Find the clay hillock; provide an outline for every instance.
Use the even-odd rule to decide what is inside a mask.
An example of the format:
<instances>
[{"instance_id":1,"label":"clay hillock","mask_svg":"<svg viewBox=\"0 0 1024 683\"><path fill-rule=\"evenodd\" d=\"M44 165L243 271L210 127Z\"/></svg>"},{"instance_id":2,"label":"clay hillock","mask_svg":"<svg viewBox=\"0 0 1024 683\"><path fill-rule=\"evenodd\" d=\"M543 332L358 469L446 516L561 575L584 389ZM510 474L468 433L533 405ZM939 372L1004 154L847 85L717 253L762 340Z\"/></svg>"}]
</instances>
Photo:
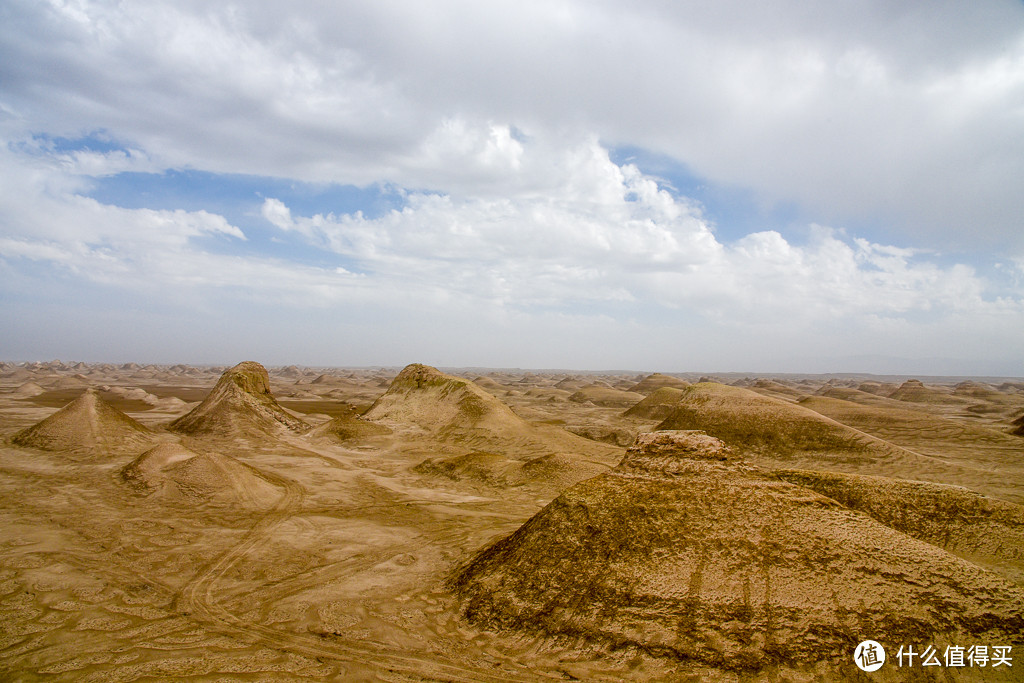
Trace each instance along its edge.
<instances>
[{"instance_id":1,"label":"clay hillock","mask_svg":"<svg viewBox=\"0 0 1024 683\"><path fill-rule=\"evenodd\" d=\"M658 425L657 429L698 429L718 438L762 465L774 467L797 467L879 475L964 485L982 493L1018 503L1024 494L1014 478L1006 476L993 467L1013 469L1019 456L1000 447L985 454L989 461L977 466L967 461L957 462L937 452L922 453L920 448L904 446L907 431L901 421L922 419L934 426L936 417L917 411L887 409L823 397L808 397L795 404L781 399L761 395L749 390L712 383L701 383L683 390L684 395L668 417ZM1001 431L981 429L987 437L1008 439ZM947 420L942 423L961 432L969 428ZM868 416L862 423L858 416Z\"/></svg>"},{"instance_id":2,"label":"clay hillock","mask_svg":"<svg viewBox=\"0 0 1024 683\"><path fill-rule=\"evenodd\" d=\"M16 381L20 382L37 380L36 374L29 370L23 367L14 367L3 373L2 377L9 381Z\"/></svg>"},{"instance_id":3,"label":"clay hillock","mask_svg":"<svg viewBox=\"0 0 1024 683\"><path fill-rule=\"evenodd\" d=\"M582 388L586 383L583 379L574 376L572 377L567 377L555 383L554 387L558 389L574 392Z\"/></svg>"},{"instance_id":4,"label":"clay hillock","mask_svg":"<svg viewBox=\"0 0 1024 683\"><path fill-rule=\"evenodd\" d=\"M811 489L852 509L857 510L898 531L941 548L973 562L1000 572L1024 586L1024 507L1008 502L986 497L962 487L924 482L895 480L887 477L803 470L777 470L769 475Z\"/></svg>"},{"instance_id":5,"label":"clay hillock","mask_svg":"<svg viewBox=\"0 0 1024 683\"><path fill-rule=\"evenodd\" d=\"M1012 428L1010 432L1013 435L1020 436L1024 436L1024 414L1023 414L1012 420L1011 424Z\"/></svg>"},{"instance_id":6,"label":"clay hillock","mask_svg":"<svg viewBox=\"0 0 1024 683\"><path fill-rule=\"evenodd\" d=\"M984 494L1019 503L1024 501L1024 487L1020 483L1024 474L1021 445L1016 437L994 427L935 414L918 404L880 399L875 404L854 402L827 397L809 397L799 402L802 406L850 427L922 456L917 462L905 458L907 469L903 471L894 469L875 472L865 469L864 474L880 474L966 486Z\"/></svg>"},{"instance_id":7,"label":"clay hillock","mask_svg":"<svg viewBox=\"0 0 1024 683\"><path fill-rule=\"evenodd\" d=\"M900 387L890 394L889 398L902 401L925 404L941 404L964 405L965 399L953 396L951 389L924 385L920 380L910 379L903 383Z\"/></svg>"},{"instance_id":8,"label":"clay hillock","mask_svg":"<svg viewBox=\"0 0 1024 683\"><path fill-rule=\"evenodd\" d=\"M778 457L804 453L831 453L842 452L870 457L870 452L877 447L879 440L859 432L806 408L781 399L762 395L751 390L714 383L699 383L682 390L682 395L670 414L656 429L661 430L703 430L739 450Z\"/></svg>"},{"instance_id":9,"label":"clay hillock","mask_svg":"<svg viewBox=\"0 0 1024 683\"><path fill-rule=\"evenodd\" d=\"M1024 643L1024 590L1007 579L881 523L808 488L776 479L744 463L719 440L699 432L643 433L616 469L571 486L512 534L490 545L453 573L447 585L460 597L463 617L482 627L628 653L632 651L742 673L778 666L829 673L829 678L851 679L858 673L851 657L857 643L868 637L886 643L954 641Z\"/></svg>"},{"instance_id":10,"label":"clay hillock","mask_svg":"<svg viewBox=\"0 0 1024 683\"><path fill-rule=\"evenodd\" d=\"M46 390L42 388L39 384L30 381L22 384L13 391L11 395L17 398L31 398L39 395L45 393Z\"/></svg>"},{"instance_id":11,"label":"clay hillock","mask_svg":"<svg viewBox=\"0 0 1024 683\"><path fill-rule=\"evenodd\" d=\"M899 385L894 383L886 383L874 381L865 381L855 387L860 391L886 397L890 395L899 388Z\"/></svg>"},{"instance_id":12,"label":"clay hillock","mask_svg":"<svg viewBox=\"0 0 1024 683\"><path fill-rule=\"evenodd\" d=\"M683 389L668 386L659 388L651 393L645 398L625 411L623 415L629 417L634 417L649 420L663 420L667 418L684 395Z\"/></svg>"},{"instance_id":13,"label":"clay hillock","mask_svg":"<svg viewBox=\"0 0 1024 683\"><path fill-rule=\"evenodd\" d=\"M361 419L354 411L347 411L322 424L308 432L309 437L316 439L324 439L344 443L360 442L377 437L386 436L392 433L391 429L383 425Z\"/></svg>"},{"instance_id":14,"label":"clay hillock","mask_svg":"<svg viewBox=\"0 0 1024 683\"><path fill-rule=\"evenodd\" d=\"M630 391L642 394L648 396L657 390L664 387L668 387L680 389L690 385L690 383L679 378L659 373L654 373L643 378L643 379L629 387Z\"/></svg>"},{"instance_id":15,"label":"clay hillock","mask_svg":"<svg viewBox=\"0 0 1024 683\"><path fill-rule=\"evenodd\" d=\"M343 384L347 383L345 379L336 375L324 373L319 375L309 383L315 385L325 385Z\"/></svg>"},{"instance_id":16,"label":"clay hillock","mask_svg":"<svg viewBox=\"0 0 1024 683\"><path fill-rule=\"evenodd\" d=\"M417 473L442 477L461 482L472 481L496 488L504 488L535 484L539 484L546 488L560 490L577 482L597 475L608 470L609 466L561 453L553 453L524 460L510 458L503 455L481 451L473 451L460 455L427 459L412 468Z\"/></svg>"},{"instance_id":17,"label":"clay hillock","mask_svg":"<svg viewBox=\"0 0 1024 683\"><path fill-rule=\"evenodd\" d=\"M571 395L569 391L559 389L551 387L534 387L525 391L523 395L537 399L549 401L566 401Z\"/></svg>"},{"instance_id":18,"label":"clay hillock","mask_svg":"<svg viewBox=\"0 0 1024 683\"><path fill-rule=\"evenodd\" d=\"M752 390L765 395L793 399L797 399L807 394L807 392L803 392L785 384L773 380L758 378L749 388Z\"/></svg>"},{"instance_id":19,"label":"clay hillock","mask_svg":"<svg viewBox=\"0 0 1024 683\"><path fill-rule=\"evenodd\" d=\"M543 457L566 453L571 454L565 460L566 476L573 481L607 468L618 458L616 448L578 437L552 425L530 423L520 417L497 398L469 380L446 374L426 365L412 364L403 369L388 388L363 415L363 419L383 424L396 430L414 431L420 448L427 444L443 444L444 456L429 458L418 471L435 473L443 471L449 476L477 473L481 467L494 469L492 480L507 479L510 471L530 472L523 463ZM490 455L519 463L504 463ZM489 481L486 477L473 475L478 481Z\"/></svg>"},{"instance_id":20,"label":"clay hillock","mask_svg":"<svg viewBox=\"0 0 1024 683\"><path fill-rule=\"evenodd\" d=\"M293 416L278 404L270 389L268 372L261 364L251 361L245 361L224 372L206 399L187 414L170 423L168 430L191 435L252 435L274 433L283 430L298 432L305 431L309 426L302 420Z\"/></svg>"},{"instance_id":21,"label":"clay hillock","mask_svg":"<svg viewBox=\"0 0 1024 683\"><path fill-rule=\"evenodd\" d=\"M454 433L460 430L486 430L496 432L521 429L526 423L502 402L470 380L443 373L432 367L420 364L412 364L403 369L391 383L387 391L376 400L364 416L368 420L415 425L429 432Z\"/></svg>"},{"instance_id":22,"label":"clay hillock","mask_svg":"<svg viewBox=\"0 0 1024 683\"><path fill-rule=\"evenodd\" d=\"M53 451L80 450L111 452L135 451L151 442L153 435L151 430L103 400L94 389L89 388L77 398L43 420L15 434L10 440L16 445Z\"/></svg>"},{"instance_id":23,"label":"clay hillock","mask_svg":"<svg viewBox=\"0 0 1024 683\"><path fill-rule=\"evenodd\" d=\"M633 443L637 435L636 430L604 424L581 424L579 425L565 425L564 430L590 440L606 443L621 447L626 447Z\"/></svg>"},{"instance_id":24,"label":"clay hillock","mask_svg":"<svg viewBox=\"0 0 1024 683\"><path fill-rule=\"evenodd\" d=\"M966 380L955 385L952 392L956 396L960 396L978 398L985 398L1002 397L1003 394L990 385L970 380Z\"/></svg>"},{"instance_id":25,"label":"clay hillock","mask_svg":"<svg viewBox=\"0 0 1024 683\"><path fill-rule=\"evenodd\" d=\"M477 376L473 381L476 385L486 389L489 391L503 390L506 388L492 378L487 376Z\"/></svg>"},{"instance_id":26,"label":"clay hillock","mask_svg":"<svg viewBox=\"0 0 1024 683\"><path fill-rule=\"evenodd\" d=\"M837 399L870 406L883 406L895 408L907 408L906 402L897 401L875 393L865 392L855 388L837 387L831 387L825 386L813 394L816 396ZM802 404L807 401L807 396L799 400Z\"/></svg>"},{"instance_id":27,"label":"clay hillock","mask_svg":"<svg viewBox=\"0 0 1024 683\"><path fill-rule=\"evenodd\" d=\"M569 396L568 400L577 403L590 403L597 406L624 409L637 403L645 398L644 394L612 388L603 383L593 383L577 391Z\"/></svg>"},{"instance_id":28,"label":"clay hillock","mask_svg":"<svg viewBox=\"0 0 1024 683\"><path fill-rule=\"evenodd\" d=\"M231 457L217 453L197 453L175 443L164 443L146 451L121 470L122 479L140 492L167 500L192 504L201 503L247 508L262 508L271 506L281 497L282 490L262 476L258 471Z\"/></svg>"}]
</instances>

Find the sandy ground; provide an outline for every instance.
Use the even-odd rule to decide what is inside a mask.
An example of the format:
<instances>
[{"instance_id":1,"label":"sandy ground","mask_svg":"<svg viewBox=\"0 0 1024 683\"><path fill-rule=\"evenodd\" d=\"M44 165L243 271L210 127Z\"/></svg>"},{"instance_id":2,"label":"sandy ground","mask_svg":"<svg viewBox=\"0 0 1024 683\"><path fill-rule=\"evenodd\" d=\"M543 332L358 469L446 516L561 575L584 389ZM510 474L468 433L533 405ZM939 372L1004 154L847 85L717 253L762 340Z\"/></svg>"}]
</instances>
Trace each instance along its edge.
<instances>
[{"instance_id":1,"label":"sandy ground","mask_svg":"<svg viewBox=\"0 0 1024 683\"><path fill-rule=\"evenodd\" d=\"M201 681L426 680L461 681L558 680L779 680L777 671L747 677L642 654L591 649L585 643L482 630L464 620L445 580L485 545L516 530L561 491L540 480L503 486L470 476L455 479L414 470L424 459L459 455L461 446L426 437L421 426L390 423L391 433L340 442L287 431L260 438L247 434L181 435L164 429L208 395L223 368L52 366L5 366L0 376L0 574L0 677L5 680L106 681L177 680ZM825 378L778 378L755 391L814 409L864 432L934 457L1004 470L1010 486L1024 492L1024 438L1010 434L1012 420L1024 410L1024 387L988 382L995 394L954 392L959 380L925 383L938 393L878 406L843 399L805 400L826 388ZM195 452L225 455L246 464L275 495L260 506L233 505L198 489L170 496L129 485L120 472L145 449L119 451L99 448L53 451L14 445L9 438L82 394L86 386L153 431L152 444L177 443ZM630 390L643 376L492 372L476 383L529 423L590 436L591 462L615 462L632 436L660 422L621 416L639 396ZM280 405L314 427L340 415L361 413L386 390L394 370L279 368L270 373L271 386ZM786 674L790 680L829 680L827 672L811 669ZM1013 674L1024 669L1024 650L1018 647ZM599 381L601 389L570 396Z\"/></svg>"}]
</instances>

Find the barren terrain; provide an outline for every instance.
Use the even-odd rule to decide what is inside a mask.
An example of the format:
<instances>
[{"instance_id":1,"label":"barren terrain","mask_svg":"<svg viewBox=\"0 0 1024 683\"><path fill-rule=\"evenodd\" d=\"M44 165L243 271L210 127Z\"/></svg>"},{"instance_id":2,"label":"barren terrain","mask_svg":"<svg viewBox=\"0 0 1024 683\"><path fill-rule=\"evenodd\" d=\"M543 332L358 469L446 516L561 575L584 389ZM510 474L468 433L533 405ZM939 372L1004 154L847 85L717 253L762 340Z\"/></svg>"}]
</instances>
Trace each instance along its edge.
<instances>
[{"instance_id":1,"label":"barren terrain","mask_svg":"<svg viewBox=\"0 0 1024 683\"><path fill-rule=\"evenodd\" d=\"M210 367L66 364L0 363L0 679L23 681L226 681L845 680L1023 680L1024 651L1024 382L1010 378L762 377L434 369L423 365L395 368ZM852 665L853 647L866 638L886 643L1013 645L1012 668L884 669L870 678Z\"/></svg>"}]
</instances>

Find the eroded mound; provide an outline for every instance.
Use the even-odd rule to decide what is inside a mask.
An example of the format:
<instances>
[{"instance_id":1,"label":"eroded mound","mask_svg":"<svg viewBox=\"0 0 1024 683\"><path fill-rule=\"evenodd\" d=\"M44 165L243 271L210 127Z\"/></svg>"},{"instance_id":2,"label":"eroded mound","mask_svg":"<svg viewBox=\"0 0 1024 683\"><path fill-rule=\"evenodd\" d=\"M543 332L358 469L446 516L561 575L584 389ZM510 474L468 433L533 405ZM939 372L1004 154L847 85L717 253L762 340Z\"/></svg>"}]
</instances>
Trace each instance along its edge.
<instances>
[{"instance_id":1,"label":"eroded mound","mask_svg":"<svg viewBox=\"0 0 1024 683\"><path fill-rule=\"evenodd\" d=\"M247 508L263 508L274 504L281 495L281 490L261 476L257 471L233 458L217 453L197 453L177 444L168 443L159 445L145 452L121 470L122 478L139 491L173 501L195 503L206 503Z\"/></svg>"},{"instance_id":2,"label":"eroded mound","mask_svg":"<svg viewBox=\"0 0 1024 683\"><path fill-rule=\"evenodd\" d=\"M469 380L445 374L429 366L414 364L405 368L394 380L389 388L362 417L367 420L377 421L397 429L413 428L417 433L417 444L444 444L445 456L430 458L417 467L417 472L457 479L470 479L491 485L518 484L530 479L545 486L551 486L558 482L573 482L607 468L617 460L615 447L587 440L553 426L529 423L517 415L501 401ZM550 462L560 465L563 471L556 476L549 471L549 480L542 480L541 471L527 466L530 461L559 453L570 453Z\"/></svg>"},{"instance_id":3,"label":"eroded mound","mask_svg":"<svg viewBox=\"0 0 1024 683\"><path fill-rule=\"evenodd\" d=\"M1012 427L1010 433L1017 436L1024 436L1024 413L1016 418L1011 422Z\"/></svg>"},{"instance_id":4,"label":"eroded mound","mask_svg":"<svg viewBox=\"0 0 1024 683\"><path fill-rule=\"evenodd\" d=\"M224 372L213 389L203 402L185 415L169 424L168 429L176 432L195 435L202 434L226 436L244 434L261 434L278 432L283 429L298 433L307 429L309 425L287 412L279 405L271 392L267 370L261 364L251 361L245 361Z\"/></svg>"},{"instance_id":5,"label":"eroded mound","mask_svg":"<svg viewBox=\"0 0 1024 683\"><path fill-rule=\"evenodd\" d=\"M443 373L435 368L420 364L411 364L402 370L382 396L378 398L364 415L366 419L405 424L412 424L429 431L486 428L499 429L516 428L526 423L490 393L468 380Z\"/></svg>"},{"instance_id":6,"label":"eroded mound","mask_svg":"<svg viewBox=\"0 0 1024 683\"><path fill-rule=\"evenodd\" d=\"M660 373L655 373L645 377L640 381L629 388L630 391L647 395L649 395L661 388L668 387L678 389L682 389L691 384L685 380Z\"/></svg>"},{"instance_id":7,"label":"eroded mound","mask_svg":"<svg viewBox=\"0 0 1024 683\"><path fill-rule=\"evenodd\" d=\"M1021 643L1024 630L1024 591L1011 582L804 487L776 480L738 461L720 441L696 432L643 435L616 469L572 486L514 533L485 549L450 578L450 586L461 596L465 617L489 628L518 630L541 636L574 638L612 649L633 646L652 654L737 670L756 670L771 664L805 667L819 661L841 672L854 667L849 656L857 642L869 637L885 644L934 641L948 634L959 640L979 638L1008 643Z\"/></svg>"},{"instance_id":8,"label":"eroded mound","mask_svg":"<svg viewBox=\"0 0 1024 683\"><path fill-rule=\"evenodd\" d=\"M671 413L656 429L663 430L702 430L726 442L729 446L742 450L770 454L775 457L796 453L840 452L865 454L877 446L878 440L801 406L776 398L762 395L747 389L709 382L694 385L682 390L682 394Z\"/></svg>"},{"instance_id":9,"label":"eroded mound","mask_svg":"<svg viewBox=\"0 0 1024 683\"><path fill-rule=\"evenodd\" d=\"M683 389L671 387L662 387L652 392L644 399L625 411L624 416L646 419L665 420L672 412L684 395Z\"/></svg>"},{"instance_id":10,"label":"eroded mound","mask_svg":"<svg viewBox=\"0 0 1024 683\"><path fill-rule=\"evenodd\" d=\"M392 430L385 426L361 419L357 415L350 413L344 413L317 427L309 432L309 437L327 439L340 442L357 442L372 438L391 434Z\"/></svg>"},{"instance_id":11,"label":"eroded mound","mask_svg":"<svg viewBox=\"0 0 1024 683\"><path fill-rule=\"evenodd\" d=\"M892 399L914 403L929 404L953 404L960 405L964 404L964 399L952 396L952 391L926 386L919 380L911 379L906 381L888 397Z\"/></svg>"},{"instance_id":12,"label":"eroded mound","mask_svg":"<svg viewBox=\"0 0 1024 683\"><path fill-rule=\"evenodd\" d=\"M591 403L598 406L624 409L637 403L645 398L644 394L593 384L576 391L569 396L568 400L578 403Z\"/></svg>"},{"instance_id":13,"label":"eroded mound","mask_svg":"<svg viewBox=\"0 0 1024 683\"><path fill-rule=\"evenodd\" d=\"M983 496L962 487L914 481L905 481L873 476L803 470L777 470L771 476L812 489L852 509L863 512L885 525L975 562L994 569L1024 585L1024 506Z\"/></svg>"},{"instance_id":14,"label":"eroded mound","mask_svg":"<svg viewBox=\"0 0 1024 683\"><path fill-rule=\"evenodd\" d=\"M79 397L42 421L15 434L11 439L16 445L47 450L86 450L119 452L138 449L151 442L153 434L149 429L103 400L94 389L89 388Z\"/></svg>"}]
</instances>

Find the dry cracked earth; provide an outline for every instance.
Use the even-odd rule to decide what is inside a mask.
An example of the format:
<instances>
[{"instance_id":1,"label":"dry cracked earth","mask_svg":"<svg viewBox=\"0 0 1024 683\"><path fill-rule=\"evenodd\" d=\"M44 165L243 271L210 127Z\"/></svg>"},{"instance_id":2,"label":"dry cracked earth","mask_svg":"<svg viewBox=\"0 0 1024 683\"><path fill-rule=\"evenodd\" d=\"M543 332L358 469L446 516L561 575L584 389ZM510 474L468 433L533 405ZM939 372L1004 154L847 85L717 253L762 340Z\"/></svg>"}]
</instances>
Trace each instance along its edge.
<instances>
[{"instance_id":1,"label":"dry cracked earth","mask_svg":"<svg viewBox=\"0 0 1024 683\"><path fill-rule=\"evenodd\" d=\"M404 369L270 368L249 361L230 368L53 363L0 364L0 679L16 681L425 681L674 680L685 681L1024 680L1024 381L997 378L771 377L448 371L413 364ZM852 662L855 645L870 637L892 650L901 645L1011 646L1012 667L895 667L864 674Z\"/></svg>"}]
</instances>

